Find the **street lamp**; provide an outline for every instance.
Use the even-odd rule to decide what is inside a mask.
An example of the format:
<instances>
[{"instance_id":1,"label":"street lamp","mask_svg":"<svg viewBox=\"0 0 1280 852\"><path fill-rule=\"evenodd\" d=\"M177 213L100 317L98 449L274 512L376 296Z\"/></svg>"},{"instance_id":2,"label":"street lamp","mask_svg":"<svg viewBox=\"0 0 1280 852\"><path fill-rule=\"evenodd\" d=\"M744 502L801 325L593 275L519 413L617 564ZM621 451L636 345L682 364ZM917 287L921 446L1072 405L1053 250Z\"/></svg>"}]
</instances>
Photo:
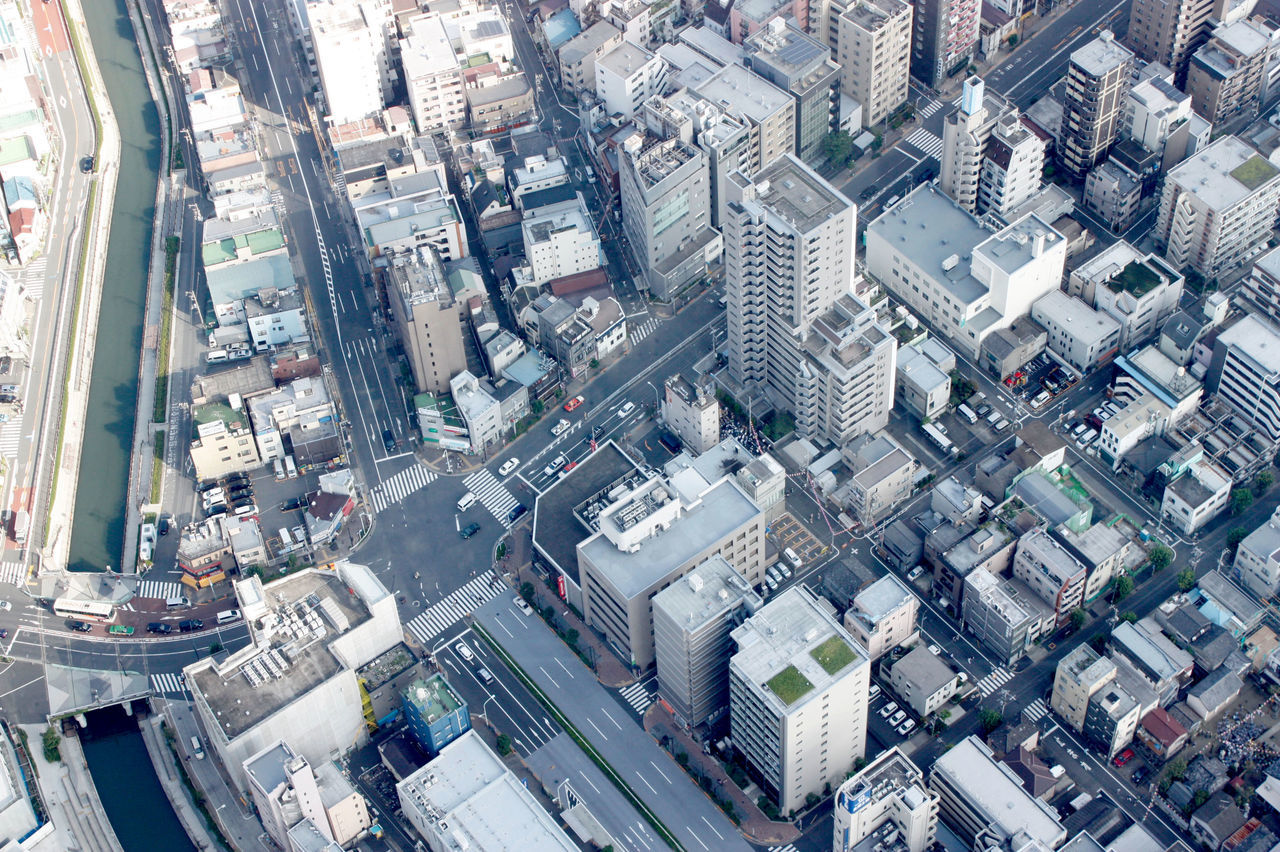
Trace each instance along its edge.
<instances>
[{"instance_id":1,"label":"street lamp","mask_svg":"<svg viewBox=\"0 0 1280 852\"><path fill-rule=\"evenodd\" d=\"M650 381L646 380L646 383L654 390L655 396L655 416L656 416L661 406L660 397L657 387Z\"/></svg>"}]
</instances>

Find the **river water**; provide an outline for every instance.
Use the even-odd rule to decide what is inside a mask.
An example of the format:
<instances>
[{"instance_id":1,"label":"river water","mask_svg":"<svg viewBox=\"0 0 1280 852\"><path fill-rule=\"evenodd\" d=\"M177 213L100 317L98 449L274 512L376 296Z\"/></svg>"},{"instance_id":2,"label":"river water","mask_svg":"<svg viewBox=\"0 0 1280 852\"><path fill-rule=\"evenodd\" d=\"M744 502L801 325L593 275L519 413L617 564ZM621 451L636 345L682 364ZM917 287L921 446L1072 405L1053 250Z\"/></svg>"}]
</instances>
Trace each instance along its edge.
<instances>
[{"instance_id":1,"label":"river water","mask_svg":"<svg viewBox=\"0 0 1280 852\"><path fill-rule=\"evenodd\" d=\"M94 0L83 4L89 33L122 137L121 164L114 205L76 501L69 563L72 570L118 569L123 543L124 508L134 425L147 270L151 243L155 195L161 162L161 123L147 85L125 0ZM194 851L155 774L135 719L119 708L92 713L83 748L101 800L125 852L159 850Z\"/></svg>"}]
</instances>

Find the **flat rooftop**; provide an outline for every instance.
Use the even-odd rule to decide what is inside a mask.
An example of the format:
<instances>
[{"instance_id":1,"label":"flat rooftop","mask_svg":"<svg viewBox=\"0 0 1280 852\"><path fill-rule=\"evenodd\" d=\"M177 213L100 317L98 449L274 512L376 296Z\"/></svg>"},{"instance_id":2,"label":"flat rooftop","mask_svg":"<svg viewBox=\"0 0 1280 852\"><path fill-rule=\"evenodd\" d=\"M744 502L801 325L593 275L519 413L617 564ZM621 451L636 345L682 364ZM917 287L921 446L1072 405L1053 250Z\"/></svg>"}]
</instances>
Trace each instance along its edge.
<instances>
[{"instance_id":1,"label":"flat rooftop","mask_svg":"<svg viewBox=\"0 0 1280 852\"><path fill-rule=\"evenodd\" d=\"M1134 54L1116 40L1110 31L1103 31L1098 37L1071 54L1071 63L1079 67L1087 73L1094 76L1101 76L1134 59Z\"/></svg>"},{"instance_id":2,"label":"flat rooftop","mask_svg":"<svg viewBox=\"0 0 1280 852\"><path fill-rule=\"evenodd\" d=\"M621 77L626 77L637 71L653 58L653 54L641 47L629 41L624 41L596 61L596 68L602 67Z\"/></svg>"},{"instance_id":3,"label":"flat rooftop","mask_svg":"<svg viewBox=\"0 0 1280 852\"><path fill-rule=\"evenodd\" d=\"M333 638L369 620L370 613L336 573L308 570L275 582L265 589L268 614L250 627L258 653L250 655L248 647L234 658L246 660L243 664L201 667L190 671L187 679L206 701L228 738L234 738L295 700L305 700L306 693L340 671L343 666L328 647Z\"/></svg>"},{"instance_id":4,"label":"flat rooftop","mask_svg":"<svg viewBox=\"0 0 1280 852\"><path fill-rule=\"evenodd\" d=\"M852 202L808 166L792 155L786 155L760 171L751 178L756 187L757 202L803 233L807 233L853 206Z\"/></svg>"},{"instance_id":5,"label":"flat rooftop","mask_svg":"<svg viewBox=\"0 0 1280 852\"><path fill-rule=\"evenodd\" d=\"M730 65L720 70L703 82L694 87L698 93L732 111L742 115L754 122L761 123L793 103L792 96L763 78L736 65Z\"/></svg>"},{"instance_id":6,"label":"flat rooftop","mask_svg":"<svg viewBox=\"0 0 1280 852\"><path fill-rule=\"evenodd\" d=\"M1167 177L1192 194L1211 210L1223 211L1233 207L1280 175L1280 170L1245 142L1234 136L1224 136L1170 170Z\"/></svg>"},{"instance_id":7,"label":"flat rooftop","mask_svg":"<svg viewBox=\"0 0 1280 852\"><path fill-rule=\"evenodd\" d=\"M417 678L404 689L403 694L405 701L415 705L422 716L430 723L458 710L462 702L441 674L437 674L428 679Z\"/></svg>"},{"instance_id":8,"label":"flat rooftop","mask_svg":"<svg viewBox=\"0 0 1280 852\"><path fill-rule=\"evenodd\" d=\"M912 263L944 285L963 306L974 302L987 293L987 288L970 274L972 250L993 235L977 219L962 209L930 182L919 186L901 201L886 210L867 226L868 233L881 237L897 251L908 255ZM960 260L950 269L944 268L943 263L954 255Z\"/></svg>"},{"instance_id":9,"label":"flat rooftop","mask_svg":"<svg viewBox=\"0 0 1280 852\"><path fill-rule=\"evenodd\" d=\"M680 514L664 532L644 539L636 552L626 552L618 549L603 531L578 544L578 549L617 590L629 598L643 593L676 568L749 522L760 510L732 479L725 479L711 486L693 505L685 504ZM674 483L671 490L679 490Z\"/></svg>"},{"instance_id":10,"label":"flat rooftop","mask_svg":"<svg viewBox=\"0 0 1280 852\"><path fill-rule=\"evenodd\" d=\"M915 595L899 580L892 574L882 577L863 590L855 597L853 602L859 616L874 624L896 611Z\"/></svg>"},{"instance_id":11,"label":"flat rooftop","mask_svg":"<svg viewBox=\"0 0 1280 852\"><path fill-rule=\"evenodd\" d=\"M1217 342L1230 347L1253 361L1268 373L1280 372L1280 336L1274 327L1260 319L1256 314L1250 313L1229 328L1219 334Z\"/></svg>"},{"instance_id":12,"label":"flat rooftop","mask_svg":"<svg viewBox=\"0 0 1280 852\"><path fill-rule=\"evenodd\" d=\"M425 823L447 822L446 842L452 850L479 852L497 852L510 849L516 837L521 850L578 852L578 848L497 755L484 742L473 729L443 748L440 755L396 786L403 809L417 811L419 820Z\"/></svg>"},{"instance_id":13,"label":"flat rooftop","mask_svg":"<svg viewBox=\"0 0 1280 852\"><path fill-rule=\"evenodd\" d=\"M1022 831L1052 850L1066 837L1065 829L1049 805L1031 796L1011 768L995 760L990 750L975 736L969 736L935 760L931 776L944 776L954 789L966 794L971 804L987 815L993 826L1002 830L1007 837Z\"/></svg>"},{"instance_id":14,"label":"flat rooftop","mask_svg":"<svg viewBox=\"0 0 1280 852\"><path fill-rule=\"evenodd\" d=\"M823 605L801 586L794 586L782 592L731 633L739 649L730 660L730 667L749 683L762 687L764 695L772 695L778 715L785 715L787 708L809 695L820 694L856 667L870 664L867 654L834 619Z\"/></svg>"},{"instance_id":15,"label":"flat rooftop","mask_svg":"<svg viewBox=\"0 0 1280 852\"><path fill-rule=\"evenodd\" d=\"M693 632L712 621L723 618L725 613L744 603L751 612L761 607L761 600L746 581L722 556L716 555L703 562L678 581L659 592L653 599L654 609L663 611L679 623L684 630Z\"/></svg>"},{"instance_id":16,"label":"flat rooftop","mask_svg":"<svg viewBox=\"0 0 1280 852\"><path fill-rule=\"evenodd\" d=\"M1110 337L1116 337L1117 342L1121 324L1108 314L1095 310L1082 300L1068 295L1061 290L1053 290L1035 302L1035 308L1061 327L1067 330L1071 336L1088 346L1096 345Z\"/></svg>"}]
</instances>

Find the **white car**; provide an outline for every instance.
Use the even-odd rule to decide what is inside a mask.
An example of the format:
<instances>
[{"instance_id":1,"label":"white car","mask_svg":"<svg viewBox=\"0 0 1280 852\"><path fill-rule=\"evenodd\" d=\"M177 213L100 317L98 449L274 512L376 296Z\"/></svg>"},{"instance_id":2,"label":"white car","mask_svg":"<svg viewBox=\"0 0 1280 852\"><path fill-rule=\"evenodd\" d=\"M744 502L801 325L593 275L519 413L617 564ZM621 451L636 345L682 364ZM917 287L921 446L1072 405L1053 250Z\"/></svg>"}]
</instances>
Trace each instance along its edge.
<instances>
[{"instance_id":1,"label":"white car","mask_svg":"<svg viewBox=\"0 0 1280 852\"><path fill-rule=\"evenodd\" d=\"M869 698L873 700L879 696L881 692L881 688L876 684L870 684L869 693Z\"/></svg>"},{"instance_id":2,"label":"white car","mask_svg":"<svg viewBox=\"0 0 1280 852\"><path fill-rule=\"evenodd\" d=\"M506 476L516 469L520 463L518 458L512 458L499 467L499 474L502 476Z\"/></svg>"},{"instance_id":3,"label":"white car","mask_svg":"<svg viewBox=\"0 0 1280 852\"><path fill-rule=\"evenodd\" d=\"M474 660L474 655L470 648L463 642L459 642L455 644L454 649L462 659L468 662Z\"/></svg>"},{"instance_id":4,"label":"white car","mask_svg":"<svg viewBox=\"0 0 1280 852\"><path fill-rule=\"evenodd\" d=\"M931 653L936 656L941 656L941 650L938 646L934 644L929 644L928 648Z\"/></svg>"},{"instance_id":5,"label":"white car","mask_svg":"<svg viewBox=\"0 0 1280 852\"><path fill-rule=\"evenodd\" d=\"M907 717L905 712L900 710L891 717L890 717L888 721L891 726L896 726L905 721Z\"/></svg>"},{"instance_id":6,"label":"white car","mask_svg":"<svg viewBox=\"0 0 1280 852\"><path fill-rule=\"evenodd\" d=\"M9 601L0 601L0 611L9 611L13 608Z\"/></svg>"},{"instance_id":7,"label":"white car","mask_svg":"<svg viewBox=\"0 0 1280 852\"><path fill-rule=\"evenodd\" d=\"M923 572L923 567L918 565L914 568L907 574L907 578L909 581L913 581L919 577Z\"/></svg>"},{"instance_id":8,"label":"white car","mask_svg":"<svg viewBox=\"0 0 1280 852\"><path fill-rule=\"evenodd\" d=\"M635 406L633 402L627 402L619 411L618 418L625 418L634 410Z\"/></svg>"},{"instance_id":9,"label":"white car","mask_svg":"<svg viewBox=\"0 0 1280 852\"><path fill-rule=\"evenodd\" d=\"M897 712L899 712L899 708L896 702L890 702L880 709L879 714L886 719L888 718Z\"/></svg>"},{"instance_id":10,"label":"white car","mask_svg":"<svg viewBox=\"0 0 1280 852\"><path fill-rule=\"evenodd\" d=\"M526 615L532 615L533 611L527 602L520 596L515 596L513 599L513 603Z\"/></svg>"},{"instance_id":11,"label":"white car","mask_svg":"<svg viewBox=\"0 0 1280 852\"><path fill-rule=\"evenodd\" d=\"M907 718L896 730L900 735L906 737L914 730L915 724L913 720Z\"/></svg>"},{"instance_id":12,"label":"white car","mask_svg":"<svg viewBox=\"0 0 1280 852\"><path fill-rule=\"evenodd\" d=\"M558 436L564 433L571 427L571 423L567 419L562 419L551 429L553 436Z\"/></svg>"}]
</instances>

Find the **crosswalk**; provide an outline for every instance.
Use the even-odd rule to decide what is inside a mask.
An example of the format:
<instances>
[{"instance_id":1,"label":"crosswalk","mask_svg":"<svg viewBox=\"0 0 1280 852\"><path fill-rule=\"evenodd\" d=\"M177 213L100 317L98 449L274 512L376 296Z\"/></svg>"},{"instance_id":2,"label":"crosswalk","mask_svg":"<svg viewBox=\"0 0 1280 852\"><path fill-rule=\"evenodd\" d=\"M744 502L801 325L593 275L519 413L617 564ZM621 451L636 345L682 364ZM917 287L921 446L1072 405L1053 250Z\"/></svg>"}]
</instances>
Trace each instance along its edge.
<instances>
[{"instance_id":1,"label":"crosswalk","mask_svg":"<svg viewBox=\"0 0 1280 852\"><path fill-rule=\"evenodd\" d=\"M15 418L3 424L0 424L0 457L11 458L16 458L22 437L22 421Z\"/></svg>"},{"instance_id":2,"label":"crosswalk","mask_svg":"<svg viewBox=\"0 0 1280 852\"><path fill-rule=\"evenodd\" d=\"M921 127L912 132L904 141L918 149L927 156L936 158L941 156L944 145L943 140L934 133L925 128Z\"/></svg>"},{"instance_id":3,"label":"crosswalk","mask_svg":"<svg viewBox=\"0 0 1280 852\"><path fill-rule=\"evenodd\" d=\"M185 697L185 691L177 673L161 673L151 675L150 679L152 691L158 694L168 697Z\"/></svg>"},{"instance_id":4,"label":"crosswalk","mask_svg":"<svg viewBox=\"0 0 1280 852\"><path fill-rule=\"evenodd\" d=\"M464 484L481 502L490 513L506 528L511 527L507 517L511 511L519 502L501 482L487 469L482 468L464 479Z\"/></svg>"},{"instance_id":5,"label":"crosswalk","mask_svg":"<svg viewBox=\"0 0 1280 852\"><path fill-rule=\"evenodd\" d=\"M655 330L659 324L659 320L655 317L651 317L640 325L633 327L630 336L630 340L633 346L639 343Z\"/></svg>"},{"instance_id":6,"label":"crosswalk","mask_svg":"<svg viewBox=\"0 0 1280 852\"><path fill-rule=\"evenodd\" d=\"M46 279L46 270L48 263L48 255L42 255L26 265L22 273L21 284L27 298L37 301L42 297Z\"/></svg>"},{"instance_id":7,"label":"crosswalk","mask_svg":"<svg viewBox=\"0 0 1280 852\"><path fill-rule=\"evenodd\" d=\"M0 582L6 583L17 586L22 585L26 579L26 568L24 563L8 561L10 562L0 562Z\"/></svg>"},{"instance_id":8,"label":"crosswalk","mask_svg":"<svg viewBox=\"0 0 1280 852\"><path fill-rule=\"evenodd\" d=\"M784 846L772 846L768 847L768 852L798 852L797 847L793 844L788 844Z\"/></svg>"},{"instance_id":9,"label":"crosswalk","mask_svg":"<svg viewBox=\"0 0 1280 852\"><path fill-rule=\"evenodd\" d=\"M182 596L183 592L181 584L177 582L141 580L134 595L141 598L167 599Z\"/></svg>"},{"instance_id":10,"label":"crosswalk","mask_svg":"<svg viewBox=\"0 0 1280 852\"><path fill-rule=\"evenodd\" d=\"M432 639L459 622L507 588L497 578L494 572L490 569L468 582L408 622L405 626L422 644L428 645Z\"/></svg>"},{"instance_id":11,"label":"crosswalk","mask_svg":"<svg viewBox=\"0 0 1280 852\"><path fill-rule=\"evenodd\" d=\"M985 697L996 691L1013 677L1012 673L1003 667L999 667L977 682L976 686L982 696Z\"/></svg>"},{"instance_id":12,"label":"crosswalk","mask_svg":"<svg viewBox=\"0 0 1280 852\"><path fill-rule=\"evenodd\" d=\"M641 681L620 690L620 695L635 711L638 715L642 716L655 699L649 690L647 681Z\"/></svg>"},{"instance_id":13,"label":"crosswalk","mask_svg":"<svg viewBox=\"0 0 1280 852\"><path fill-rule=\"evenodd\" d=\"M925 119L932 115L938 110L942 108L942 104L935 100L930 99L923 105L919 109L917 114L920 119Z\"/></svg>"},{"instance_id":14,"label":"crosswalk","mask_svg":"<svg viewBox=\"0 0 1280 852\"><path fill-rule=\"evenodd\" d=\"M390 506L398 503L409 495L423 488L436 478L436 474L415 463L413 466L384 480L370 491L370 499L374 512L379 513Z\"/></svg>"},{"instance_id":15,"label":"crosswalk","mask_svg":"<svg viewBox=\"0 0 1280 852\"><path fill-rule=\"evenodd\" d=\"M1024 709L1023 715L1027 722L1035 722L1041 719L1049 713L1049 709L1046 705L1043 699L1038 698Z\"/></svg>"}]
</instances>

